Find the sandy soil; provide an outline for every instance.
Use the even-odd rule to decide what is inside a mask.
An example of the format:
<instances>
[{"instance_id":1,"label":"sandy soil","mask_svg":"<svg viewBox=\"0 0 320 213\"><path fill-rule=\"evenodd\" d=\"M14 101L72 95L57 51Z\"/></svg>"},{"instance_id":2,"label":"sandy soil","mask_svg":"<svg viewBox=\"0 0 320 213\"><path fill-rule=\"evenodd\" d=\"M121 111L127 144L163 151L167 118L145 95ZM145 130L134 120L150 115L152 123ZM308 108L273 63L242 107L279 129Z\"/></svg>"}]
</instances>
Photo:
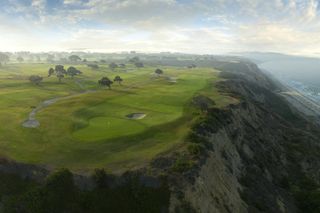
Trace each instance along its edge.
<instances>
[{"instance_id":1,"label":"sandy soil","mask_svg":"<svg viewBox=\"0 0 320 213\"><path fill-rule=\"evenodd\" d=\"M135 120L143 119L146 115L147 114L141 113L133 113L126 115L127 118Z\"/></svg>"}]
</instances>

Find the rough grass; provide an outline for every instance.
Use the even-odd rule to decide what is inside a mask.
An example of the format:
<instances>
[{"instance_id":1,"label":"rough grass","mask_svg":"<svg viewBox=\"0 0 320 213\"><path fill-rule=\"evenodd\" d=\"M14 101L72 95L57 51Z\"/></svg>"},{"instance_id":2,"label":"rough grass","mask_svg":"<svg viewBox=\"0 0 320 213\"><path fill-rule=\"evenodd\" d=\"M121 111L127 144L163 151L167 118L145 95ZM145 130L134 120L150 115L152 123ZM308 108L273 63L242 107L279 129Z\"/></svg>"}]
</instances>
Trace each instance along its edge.
<instances>
[{"instance_id":1,"label":"rough grass","mask_svg":"<svg viewBox=\"0 0 320 213\"><path fill-rule=\"evenodd\" d=\"M106 67L102 67L98 70L92 70L82 65L76 66L84 74L73 79L66 77L60 84L55 76L46 78L49 64L10 64L0 68L0 124L0 154L22 162L45 164L60 167L68 167L75 170L82 169L88 170L98 167L103 167L111 171L120 171L136 167L147 162L155 156L180 144L188 131L192 120L192 115L188 113L190 100L197 93L208 95L221 107L235 100L219 94L213 85L219 80L217 71L209 68L199 68L191 70L181 68L163 67L165 75L177 77L177 84L171 84L164 78L150 79L155 67L148 67L126 73L119 70L113 72ZM36 129L23 128L21 124L27 117L32 108L47 99L71 95L80 93L70 98L59 101L40 111L36 116L40 123L40 127ZM123 86L113 84L112 90L99 87L97 82L101 77L106 76L112 79L118 74L124 79ZM42 75L44 79L40 86L33 85L27 79L31 74ZM147 115L144 119L138 120L127 119L126 114L141 112ZM81 94L83 90L97 90L93 93Z\"/></svg>"}]
</instances>

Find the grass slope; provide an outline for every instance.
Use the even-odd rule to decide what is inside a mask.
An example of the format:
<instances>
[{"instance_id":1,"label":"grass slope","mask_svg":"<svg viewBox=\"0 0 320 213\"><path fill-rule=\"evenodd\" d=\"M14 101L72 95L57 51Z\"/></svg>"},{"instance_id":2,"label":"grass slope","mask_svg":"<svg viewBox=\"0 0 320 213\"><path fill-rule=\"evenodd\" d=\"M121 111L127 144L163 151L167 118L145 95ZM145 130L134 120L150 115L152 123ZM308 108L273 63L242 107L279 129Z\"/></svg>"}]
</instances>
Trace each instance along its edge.
<instances>
[{"instance_id":1,"label":"grass slope","mask_svg":"<svg viewBox=\"0 0 320 213\"><path fill-rule=\"evenodd\" d=\"M215 70L207 68L199 68L191 70L181 68L163 67L165 75L178 78L178 82L174 84L169 83L165 78L150 78L156 67L149 67L138 69L131 67L126 68L129 72L119 69L114 72L103 66L98 70L92 70L83 65L75 66L84 73L72 79L67 77L60 84L55 76L46 78L49 64L10 64L0 68L0 123L4 125L0 126L0 154L22 162L45 164L61 167L68 167L75 170L80 169L90 169L98 167L105 167L111 171L120 171L132 168L145 163L160 153L165 152L180 144L188 131L193 117L190 111L190 100L197 93L202 93L211 97L219 106L223 106L233 101L232 98L219 94L213 86L219 79ZM36 129L22 128L21 124L28 116L33 107L50 98L71 96L42 109L36 116L40 123L40 127ZM97 82L101 77L106 76L113 79L116 75L120 75L124 80L123 85L113 84L112 90L98 87ZM33 85L26 79L32 74L42 75L44 79L40 86ZM131 120L125 117L128 113L146 113L146 118L139 120ZM95 90L89 93L82 93L87 90Z\"/></svg>"}]
</instances>

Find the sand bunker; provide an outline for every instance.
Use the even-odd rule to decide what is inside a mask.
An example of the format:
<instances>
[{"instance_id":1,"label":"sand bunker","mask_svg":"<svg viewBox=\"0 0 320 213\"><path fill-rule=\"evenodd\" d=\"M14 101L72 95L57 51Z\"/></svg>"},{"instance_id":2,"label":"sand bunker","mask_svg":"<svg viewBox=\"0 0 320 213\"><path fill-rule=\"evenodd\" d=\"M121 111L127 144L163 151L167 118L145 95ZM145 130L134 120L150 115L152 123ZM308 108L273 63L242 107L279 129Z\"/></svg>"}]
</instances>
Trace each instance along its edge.
<instances>
[{"instance_id":1,"label":"sand bunker","mask_svg":"<svg viewBox=\"0 0 320 213\"><path fill-rule=\"evenodd\" d=\"M127 118L136 120L141 119L142 119L147 115L143 113L132 113L125 116L127 117Z\"/></svg>"},{"instance_id":2,"label":"sand bunker","mask_svg":"<svg viewBox=\"0 0 320 213\"><path fill-rule=\"evenodd\" d=\"M170 83L177 83L177 79L179 78L176 77L167 77L167 81Z\"/></svg>"}]
</instances>

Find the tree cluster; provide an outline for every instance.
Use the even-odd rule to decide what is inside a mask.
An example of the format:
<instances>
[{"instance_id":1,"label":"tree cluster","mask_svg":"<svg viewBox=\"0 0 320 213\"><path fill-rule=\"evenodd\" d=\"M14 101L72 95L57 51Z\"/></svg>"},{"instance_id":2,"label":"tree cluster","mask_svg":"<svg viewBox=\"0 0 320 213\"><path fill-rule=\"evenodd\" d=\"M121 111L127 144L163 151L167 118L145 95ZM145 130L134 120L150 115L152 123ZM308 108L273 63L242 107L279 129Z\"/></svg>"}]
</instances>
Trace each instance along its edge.
<instances>
[{"instance_id":1,"label":"tree cluster","mask_svg":"<svg viewBox=\"0 0 320 213\"><path fill-rule=\"evenodd\" d=\"M99 85L107 87L110 89L111 89L111 84L112 86L113 82L117 82L120 85L122 85L123 79L119 76L115 76L114 80L113 81L111 80L107 77L102 77L98 82Z\"/></svg>"},{"instance_id":2,"label":"tree cluster","mask_svg":"<svg viewBox=\"0 0 320 213\"><path fill-rule=\"evenodd\" d=\"M111 89L111 85L113 84L113 80L112 82L108 77L102 77L98 82L99 85L107 87L110 89Z\"/></svg>"},{"instance_id":3,"label":"tree cluster","mask_svg":"<svg viewBox=\"0 0 320 213\"><path fill-rule=\"evenodd\" d=\"M7 54L3 53L0 52L0 65L3 64L5 64L9 62L10 60L10 58Z\"/></svg>"},{"instance_id":4,"label":"tree cluster","mask_svg":"<svg viewBox=\"0 0 320 213\"><path fill-rule=\"evenodd\" d=\"M109 64L109 68L113 71L117 68L118 68L118 65L114 62L113 62Z\"/></svg>"},{"instance_id":5,"label":"tree cluster","mask_svg":"<svg viewBox=\"0 0 320 213\"><path fill-rule=\"evenodd\" d=\"M130 59L129 58L129 62L133 64L138 68L144 67L144 65L142 61L141 61L139 57L136 56L134 57Z\"/></svg>"},{"instance_id":6,"label":"tree cluster","mask_svg":"<svg viewBox=\"0 0 320 213\"><path fill-rule=\"evenodd\" d=\"M190 64L192 65L188 65L189 70L190 69L198 67L194 64Z\"/></svg>"},{"instance_id":7,"label":"tree cluster","mask_svg":"<svg viewBox=\"0 0 320 213\"><path fill-rule=\"evenodd\" d=\"M35 84L35 85L39 85L40 83L43 79L41 76L36 75L32 75L29 77L29 81Z\"/></svg>"},{"instance_id":8,"label":"tree cluster","mask_svg":"<svg viewBox=\"0 0 320 213\"><path fill-rule=\"evenodd\" d=\"M50 68L48 71L48 77L52 76L54 73L59 80L60 83L62 78L63 79L66 75L68 75L72 77L72 79L75 75L79 75L83 73L82 72L74 67L69 67L66 71L63 65L56 65L55 68Z\"/></svg>"},{"instance_id":9,"label":"tree cluster","mask_svg":"<svg viewBox=\"0 0 320 213\"><path fill-rule=\"evenodd\" d=\"M86 65L92 69L99 69L99 66L96 64L88 64Z\"/></svg>"},{"instance_id":10,"label":"tree cluster","mask_svg":"<svg viewBox=\"0 0 320 213\"><path fill-rule=\"evenodd\" d=\"M90 189L82 190L76 185L73 174L67 169L60 169L48 176L44 183L40 184L11 175L4 175L0 174L1 185L0 195L7 192L1 201L1 212L14 212L37 213L60 213L64 212L73 213L83 213L87 212L94 213L117 212L126 212L139 213L146 212L150 213L167 212L169 205L170 191L165 181L161 181L159 187L155 188L146 186L141 182L138 175L129 175L123 178L121 185L112 188L109 181L114 182L113 177L107 174L104 169L96 169L91 177L94 186Z\"/></svg>"},{"instance_id":11,"label":"tree cluster","mask_svg":"<svg viewBox=\"0 0 320 213\"><path fill-rule=\"evenodd\" d=\"M17 56L17 60L20 64L21 63L24 61L24 58L20 56L18 58Z\"/></svg>"},{"instance_id":12,"label":"tree cluster","mask_svg":"<svg viewBox=\"0 0 320 213\"><path fill-rule=\"evenodd\" d=\"M72 77L73 79L74 76L82 74L82 72L74 67L72 66L71 66L67 69L66 74Z\"/></svg>"},{"instance_id":13,"label":"tree cluster","mask_svg":"<svg viewBox=\"0 0 320 213\"><path fill-rule=\"evenodd\" d=\"M72 55L68 57L69 61L76 63L81 61L82 59L77 55Z\"/></svg>"}]
</instances>

